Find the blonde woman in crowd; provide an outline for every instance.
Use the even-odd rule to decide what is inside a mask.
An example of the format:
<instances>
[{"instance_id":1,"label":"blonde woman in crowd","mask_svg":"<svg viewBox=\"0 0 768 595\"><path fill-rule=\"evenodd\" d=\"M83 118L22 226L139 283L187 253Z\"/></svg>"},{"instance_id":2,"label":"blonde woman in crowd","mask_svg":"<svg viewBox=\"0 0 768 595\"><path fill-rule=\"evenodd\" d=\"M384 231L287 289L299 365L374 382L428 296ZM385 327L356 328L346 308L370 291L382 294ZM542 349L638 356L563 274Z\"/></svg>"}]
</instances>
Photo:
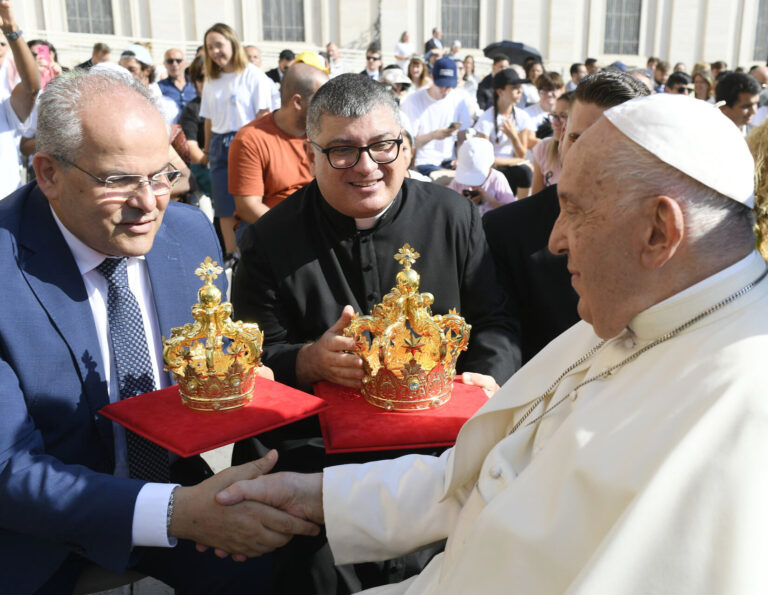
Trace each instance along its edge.
<instances>
[{"instance_id":1,"label":"blonde woman in crowd","mask_svg":"<svg viewBox=\"0 0 768 595\"><path fill-rule=\"evenodd\" d=\"M203 87L200 114L205 120L205 154L210 167L212 194L215 215L219 218L222 236L224 241L225 260L236 257L237 248L234 230L234 199L228 190L228 154L229 146L236 132L247 123L270 112L272 103L272 82L262 71L248 61L244 50L234 30L226 24L218 23L207 29L204 38L205 83Z\"/></svg>"},{"instance_id":2,"label":"blonde woman in crowd","mask_svg":"<svg viewBox=\"0 0 768 595\"><path fill-rule=\"evenodd\" d=\"M756 217L756 223L755 230L757 238L757 247L764 259L768 260L768 122L765 122L752 131L747 138L747 143L755 161L755 204L754 209Z\"/></svg>"}]
</instances>

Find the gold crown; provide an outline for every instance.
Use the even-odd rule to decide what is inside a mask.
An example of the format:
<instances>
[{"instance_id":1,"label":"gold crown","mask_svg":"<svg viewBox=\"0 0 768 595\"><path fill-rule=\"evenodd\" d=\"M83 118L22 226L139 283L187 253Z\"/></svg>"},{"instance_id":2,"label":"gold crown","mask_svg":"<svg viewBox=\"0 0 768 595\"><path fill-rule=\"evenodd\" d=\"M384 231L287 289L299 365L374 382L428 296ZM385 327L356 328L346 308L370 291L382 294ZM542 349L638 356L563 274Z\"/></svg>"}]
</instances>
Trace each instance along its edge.
<instances>
[{"instance_id":1,"label":"gold crown","mask_svg":"<svg viewBox=\"0 0 768 595\"><path fill-rule=\"evenodd\" d=\"M221 291L212 283L224 270L208 256L205 260L194 272L204 283L198 293L199 302L192 307L194 322L172 329L170 339L163 338L165 369L172 372L178 384L183 403L193 409L212 411L231 409L245 405L251 399L257 368L260 362L263 333L256 324L231 321L232 307L229 302L221 303ZM224 338L229 341L228 347L224 347Z\"/></svg>"},{"instance_id":2,"label":"gold crown","mask_svg":"<svg viewBox=\"0 0 768 595\"><path fill-rule=\"evenodd\" d=\"M450 399L456 362L460 352L466 350L471 326L453 309L446 315L432 316L430 307L435 300L431 293L418 293L420 276L411 266L420 255L406 243L394 257L404 268L396 275L396 285L372 311L370 316L355 316L343 333L355 339L356 351L363 359L365 374L362 383L362 394L369 403L390 410L404 411L427 409L442 405Z\"/></svg>"}]
</instances>

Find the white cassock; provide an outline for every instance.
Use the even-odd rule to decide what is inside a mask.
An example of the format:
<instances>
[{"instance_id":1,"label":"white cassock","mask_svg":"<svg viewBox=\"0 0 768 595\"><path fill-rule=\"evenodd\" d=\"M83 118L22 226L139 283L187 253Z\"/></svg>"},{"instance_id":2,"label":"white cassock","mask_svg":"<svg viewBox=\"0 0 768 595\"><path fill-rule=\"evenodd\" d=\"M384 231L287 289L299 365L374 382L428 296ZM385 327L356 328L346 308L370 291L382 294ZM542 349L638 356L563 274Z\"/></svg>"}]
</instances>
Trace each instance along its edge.
<instances>
[{"instance_id":1,"label":"white cassock","mask_svg":"<svg viewBox=\"0 0 768 595\"><path fill-rule=\"evenodd\" d=\"M767 266L757 253L636 316L627 329L564 378L545 406L571 395L538 422L508 434L528 406L569 366L599 342L590 325L582 321L554 341L522 369L462 428L455 447L439 458L411 455L395 460L325 469L323 492L327 534L337 564L389 559L448 536L447 549L412 580L371 590L377 593L546 595L559 593L642 595L665 593L680 595L768 593L768 279L673 338L650 349L606 379L589 383L571 394L576 385L635 352L759 278ZM541 414L543 403L525 423Z\"/></svg>"}]
</instances>

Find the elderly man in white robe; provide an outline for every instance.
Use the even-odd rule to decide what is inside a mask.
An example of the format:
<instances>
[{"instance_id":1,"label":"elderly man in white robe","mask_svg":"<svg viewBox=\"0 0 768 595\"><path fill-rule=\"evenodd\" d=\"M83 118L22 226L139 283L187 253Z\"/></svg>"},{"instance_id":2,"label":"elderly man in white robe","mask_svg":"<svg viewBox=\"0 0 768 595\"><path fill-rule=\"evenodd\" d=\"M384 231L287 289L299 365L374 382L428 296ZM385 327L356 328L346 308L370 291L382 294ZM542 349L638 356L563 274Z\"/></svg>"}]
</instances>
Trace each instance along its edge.
<instances>
[{"instance_id":1,"label":"elderly man in white robe","mask_svg":"<svg viewBox=\"0 0 768 595\"><path fill-rule=\"evenodd\" d=\"M577 142L580 150L567 154L559 187L561 213L550 238L550 250L567 254L582 320L534 357L462 428L455 446L438 458L413 455L390 461L329 468L317 475L279 473L235 484L217 496L221 504L254 498L324 525L337 564L387 559L447 537L447 548L416 576L403 583L375 588L372 593L511 594L646 594L768 593L768 402L763 364L768 350L768 283L765 263L754 250L752 207L753 161L736 127L708 103L666 94L633 100L608 110Z\"/></svg>"}]
</instances>

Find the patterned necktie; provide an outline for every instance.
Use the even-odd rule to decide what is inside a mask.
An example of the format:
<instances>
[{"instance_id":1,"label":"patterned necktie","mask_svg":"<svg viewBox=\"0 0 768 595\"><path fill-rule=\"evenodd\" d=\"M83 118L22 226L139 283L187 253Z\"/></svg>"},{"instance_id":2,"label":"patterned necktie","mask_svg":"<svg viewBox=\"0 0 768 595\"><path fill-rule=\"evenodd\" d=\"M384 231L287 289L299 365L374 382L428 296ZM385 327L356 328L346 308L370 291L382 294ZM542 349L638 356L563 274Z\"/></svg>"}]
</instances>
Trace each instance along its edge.
<instances>
[{"instance_id":1,"label":"patterned necktie","mask_svg":"<svg viewBox=\"0 0 768 595\"><path fill-rule=\"evenodd\" d=\"M108 299L107 308L110 339L116 367L120 399L155 390L155 386L152 367L139 305L128 284L127 269L127 258L106 258L96 269L108 280ZM161 447L127 429L126 433L127 452L130 477L148 481L167 483L169 479L169 463L168 452Z\"/></svg>"}]
</instances>

